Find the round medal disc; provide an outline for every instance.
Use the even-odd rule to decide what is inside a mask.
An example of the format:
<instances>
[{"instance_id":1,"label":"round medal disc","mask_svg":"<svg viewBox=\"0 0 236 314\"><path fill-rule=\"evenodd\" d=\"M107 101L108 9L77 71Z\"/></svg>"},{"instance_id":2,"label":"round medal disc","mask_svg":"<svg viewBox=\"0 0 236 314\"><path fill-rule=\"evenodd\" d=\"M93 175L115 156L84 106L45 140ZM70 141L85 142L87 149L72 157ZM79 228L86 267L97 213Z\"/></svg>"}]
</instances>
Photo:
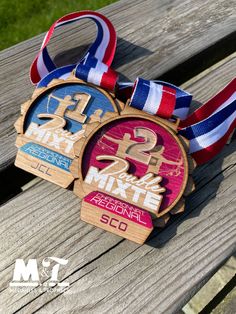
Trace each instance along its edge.
<instances>
[{"instance_id":1,"label":"round medal disc","mask_svg":"<svg viewBox=\"0 0 236 314\"><path fill-rule=\"evenodd\" d=\"M116 117L104 122L89 135L84 144L80 153L78 172L80 184L78 185L83 187L84 196L93 191L99 191L113 197L153 213L158 217L162 216L173 208L180 200L186 188L188 177L188 166L187 155L182 143L174 131L155 117L139 114L140 118L136 115L129 114Z\"/></svg>"},{"instance_id":2,"label":"round medal disc","mask_svg":"<svg viewBox=\"0 0 236 314\"><path fill-rule=\"evenodd\" d=\"M106 112L118 112L117 103L109 93L99 88L81 81L75 78L64 80L53 80L46 88L36 89L31 100L22 105L22 115L15 125L19 134L16 144L19 148L16 160L16 165L43 178L55 183L61 186L66 187L73 181L73 177L70 172L69 168L74 157L74 151L73 147L74 143L79 141L84 135L88 126L100 122Z\"/></svg>"}]
</instances>

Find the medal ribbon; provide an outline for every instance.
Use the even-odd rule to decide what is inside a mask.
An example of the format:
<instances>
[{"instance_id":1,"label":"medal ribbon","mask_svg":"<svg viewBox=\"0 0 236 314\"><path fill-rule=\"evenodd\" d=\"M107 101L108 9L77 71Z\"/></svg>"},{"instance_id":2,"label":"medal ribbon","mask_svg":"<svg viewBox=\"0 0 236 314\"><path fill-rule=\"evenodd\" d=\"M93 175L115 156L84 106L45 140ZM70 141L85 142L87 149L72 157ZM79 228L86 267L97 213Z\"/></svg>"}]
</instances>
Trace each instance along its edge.
<instances>
[{"instance_id":1,"label":"medal ribbon","mask_svg":"<svg viewBox=\"0 0 236 314\"><path fill-rule=\"evenodd\" d=\"M84 74L88 69L89 65L92 69L91 73L95 73L96 67L94 67L95 61L99 64L100 76L104 74L104 78L100 79L100 83L105 85L104 87L108 86L112 89L114 88L117 78L118 77L113 70L108 70L113 60L116 48L116 32L111 22L104 16L98 12L88 11L82 11L80 12L70 13L57 20L50 28L46 34L39 52L31 66L30 73L30 77L33 84L40 82L39 87L45 86L54 78L60 78L65 79L77 65L69 65L59 68L55 65L48 53L47 46L54 32L54 30L58 28L85 18L90 18L96 23L97 29L97 36L93 44L89 48L87 52L86 57L81 60L81 64L86 66L85 71L82 66L78 67L76 73L77 77L83 76L83 80L85 76ZM87 76L89 80L93 74L91 74ZM111 76L110 82L108 84L109 78L110 74ZM95 81L99 82L98 77ZM90 57L91 61L89 62Z\"/></svg>"},{"instance_id":2,"label":"medal ribbon","mask_svg":"<svg viewBox=\"0 0 236 314\"><path fill-rule=\"evenodd\" d=\"M114 90L118 78L118 74L107 65L100 61L96 58L92 56L88 53L85 57L76 67L75 72L75 76L87 82L89 82L102 87L109 90Z\"/></svg>"},{"instance_id":3,"label":"medal ribbon","mask_svg":"<svg viewBox=\"0 0 236 314\"><path fill-rule=\"evenodd\" d=\"M169 119L174 115L182 119L186 118L192 98L190 94L186 92L172 84L160 81L150 81L139 78L137 78L134 84L133 90L130 101L130 106L135 107L135 108L163 118ZM121 92L123 89L123 93L131 92L130 85L129 87L126 82L125 84L121 85Z\"/></svg>"},{"instance_id":4,"label":"medal ribbon","mask_svg":"<svg viewBox=\"0 0 236 314\"><path fill-rule=\"evenodd\" d=\"M109 67L113 60L116 48L116 32L111 22L104 16L98 12L88 11L82 11L69 14L57 20L50 28L46 34L39 52L32 64L30 72L31 82L36 85L39 81L38 87L46 86L52 79L57 78L64 79L70 75L71 71L75 69L75 76L83 80L110 90L114 89L117 82L118 74ZM236 126L236 78L220 92L188 117L187 116L192 97L190 94L171 84L160 81L150 81L139 78L133 83L118 83L118 97L126 99L130 98L130 106L164 118L169 119L174 115L180 118L179 133L185 137L190 141L190 153L198 164L205 163L215 156L222 149L230 135ZM94 42L89 48L85 56L81 59L79 63L58 68L56 67L48 53L47 46L55 29L74 22L84 18L90 18L97 24L97 36Z\"/></svg>"},{"instance_id":5,"label":"medal ribbon","mask_svg":"<svg viewBox=\"0 0 236 314\"><path fill-rule=\"evenodd\" d=\"M114 90L117 85L118 94L123 98L128 94L131 94L133 84L121 83L117 83L118 75L115 71L110 68L112 62L114 57L116 46L116 32L111 22L106 17L99 13L91 11L82 11L68 14L57 20L50 28L46 34L39 52L31 66L30 75L32 83L38 83L37 87L42 87L46 86L54 79L66 79L74 69L76 78L78 78L109 90ZM68 24L86 18L90 18L97 24L97 36L94 42L89 48L85 56L80 60L78 64L67 65L59 68L55 65L48 53L47 47L54 32L54 30ZM174 113L182 118L186 117L191 100L191 95L185 92L173 85L163 82L150 82L142 79L138 79L135 84L137 88L133 94L131 101L131 105L139 109L147 111L152 114L157 114L165 118L171 117L174 108ZM139 100L140 96L146 102L144 109L139 106L140 102ZM151 108L151 103L153 98L157 99L156 108Z\"/></svg>"},{"instance_id":6,"label":"medal ribbon","mask_svg":"<svg viewBox=\"0 0 236 314\"><path fill-rule=\"evenodd\" d=\"M176 115L181 119L179 127L179 133L190 141L190 153L198 164L202 164L207 162L220 152L223 147L236 126L236 78L232 81L221 91L206 103L186 118L191 100L191 95L185 92L173 85L158 81L149 81L138 78L135 82L130 102L130 106L134 107L160 117L169 119L172 115ZM124 83L121 87L128 95L130 92L130 84Z\"/></svg>"},{"instance_id":7,"label":"medal ribbon","mask_svg":"<svg viewBox=\"0 0 236 314\"><path fill-rule=\"evenodd\" d=\"M219 153L226 143L229 137L235 128L236 126L236 77L222 90L188 117L184 120L180 122L180 129L179 133L185 137L190 141L190 153L197 163L198 164L202 164L207 162Z\"/></svg>"}]
</instances>

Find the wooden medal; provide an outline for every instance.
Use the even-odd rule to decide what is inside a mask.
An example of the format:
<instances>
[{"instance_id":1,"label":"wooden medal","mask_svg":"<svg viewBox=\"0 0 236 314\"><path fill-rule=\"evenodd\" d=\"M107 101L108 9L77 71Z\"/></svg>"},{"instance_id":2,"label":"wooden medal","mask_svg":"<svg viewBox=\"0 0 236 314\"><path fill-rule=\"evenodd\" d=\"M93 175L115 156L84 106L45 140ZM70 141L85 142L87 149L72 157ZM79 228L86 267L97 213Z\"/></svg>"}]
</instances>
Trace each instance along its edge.
<instances>
[{"instance_id":1,"label":"wooden medal","mask_svg":"<svg viewBox=\"0 0 236 314\"><path fill-rule=\"evenodd\" d=\"M75 178L74 191L78 196L83 197L81 212L81 219L138 243L144 243L151 232L154 225L161 225L167 221L170 213L176 214L184 210L184 197L194 188L190 173L194 166L187 154L188 142L177 134L177 123L173 123L158 117L137 110L126 105L125 109L120 114L116 113L110 119L102 120L97 127L86 133L82 141L74 145L76 157L72 163L71 170Z\"/></svg>"},{"instance_id":2,"label":"wooden medal","mask_svg":"<svg viewBox=\"0 0 236 314\"><path fill-rule=\"evenodd\" d=\"M15 165L25 170L65 188L69 186L74 179L70 171L70 166L74 157L74 153L73 144L83 139L88 128L89 130L92 124L94 128L99 123L107 112L107 117L114 112L118 114L118 110L123 108L123 104L115 99L114 95L105 91L100 88L82 81L72 76L65 80L56 79L52 81L47 87L36 89L31 99L21 106L21 116L14 125L18 133L16 144L18 148Z\"/></svg>"}]
</instances>

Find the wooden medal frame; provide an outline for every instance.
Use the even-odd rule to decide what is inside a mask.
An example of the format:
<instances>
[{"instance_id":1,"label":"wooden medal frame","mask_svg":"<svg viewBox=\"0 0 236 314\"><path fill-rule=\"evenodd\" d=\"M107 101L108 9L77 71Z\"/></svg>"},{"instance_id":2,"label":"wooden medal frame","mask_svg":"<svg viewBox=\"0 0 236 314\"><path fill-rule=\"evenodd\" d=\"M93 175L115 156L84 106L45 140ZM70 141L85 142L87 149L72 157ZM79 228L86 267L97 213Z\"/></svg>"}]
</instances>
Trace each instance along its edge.
<instances>
[{"instance_id":1,"label":"wooden medal frame","mask_svg":"<svg viewBox=\"0 0 236 314\"><path fill-rule=\"evenodd\" d=\"M90 128L85 135L85 138L74 145L74 152L76 157L73 162L70 169L75 179L74 186L74 193L79 196L83 198L86 194L83 189L82 165L84 152L86 147L90 140L102 127L111 122L117 120L125 118L135 118L139 117L156 123L165 129L176 141L178 145L181 150L184 157L184 165L185 171L184 182L181 190L178 196L172 204L160 213L156 215L152 215L154 219L154 226L164 226L170 218L170 214L177 214L183 212L185 207L185 197L189 194L194 190L194 185L193 180L191 175L196 165L191 157L187 155L189 147L189 142L184 138L177 133L178 124L179 120L177 119L174 123L156 116L152 116L149 114L133 108L126 104L124 110L120 113L113 113L111 118L106 117L94 128Z\"/></svg>"},{"instance_id":2,"label":"wooden medal frame","mask_svg":"<svg viewBox=\"0 0 236 314\"><path fill-rule=\"evenodd\" d=\"M38 99L50 91L58 87L73 84L88 86L102 93L110 102L112 106L114 111L118 114L120 110L124 109L124 104L115 98L114 94L106 91L99 87L76 78L73 74L65 80L59 79L52 80L46 87L36 88L30 100L27 101L21 105L21 114L17 121L16 121L14 125L17 132L18 133L16 141L16 145L18 149L17 155L15 163L16 166L34 174L41 177L62 187L66 188L73 182L74 178L71 173L53 165L50 165L50 170L51 174L49 176L46 169L49 169L49 164L45 161L40 160L40 167L34 168L32 165L37 162L38 158L27 155L21 152L20 149L22 146L30 142L37 144L59 154L66 157L67 155L60 152L61 150L53 149L46 144L43 144L29 138L25 135L26 130L24 128L27 116L28 113ZM70 157L72 161L75 156L72 154ZM109 117L109 112L107 112L107 117ZM90 124L95 124L96 126L96 122Z\"/></svg>"}]
</instances>

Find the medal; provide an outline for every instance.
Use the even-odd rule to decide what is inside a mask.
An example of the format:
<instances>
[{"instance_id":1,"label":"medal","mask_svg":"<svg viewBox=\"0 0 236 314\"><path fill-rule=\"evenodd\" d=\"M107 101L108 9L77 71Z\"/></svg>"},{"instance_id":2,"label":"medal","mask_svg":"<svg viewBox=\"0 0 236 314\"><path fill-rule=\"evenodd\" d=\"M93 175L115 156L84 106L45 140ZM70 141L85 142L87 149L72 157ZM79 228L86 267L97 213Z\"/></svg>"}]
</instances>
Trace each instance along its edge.
<instances>
[{"instance_id":1,"label":"medal","mask_svg":"<svg viewBox=\"0 0 236 314\"><path fill-rule=\"evenodd\" d=\"M69 169L74 155L73 144L85 136L87 130L93 124L99 123L106 112L118 112L118 102L108 93L101 89L83 82L75 78L70 78L66 80L53 80L46 88L36 92L31 100L22 105L22 115L15 125L19 134L17 138L16 144L19 149L16 158L15 164L19 167L65 188L74 181Z\"/></svg>"},{"instance_id":2,"label":"medal","mask_svg":"<svg viewBox=\"0 0 236 314\"><path fill-rule=\"evenodd\" d=\"M84 11L66 15L54 23L46 35L39 53L32 65L30 73L32 82L38 85L30 100L21 106L21 115L15 124L18 135L16 142L18 149L15 164L21 168L65 188L74 183L73 192L82 199L81 220L140 244L144 243L155 226L164 226L172 215L184 212L186 196L194 190L192 172L196 166L207 162L221 150L236 127L236 78L221 91L189 116L188 112L192 97L190 94L171 84L159 81L150 81L139 78L133 83L118 82L118 74L110 68L116 48L116 34L113 26L107 18L96 12ZM91 45L86 54L77 64L56 68L47 51L47 45L55 28L74 22L83 18L90 18L96 23L98 32L95 42Z\"/></svg>"},{"instance_id":3,"label":"medal","mask_svg":"<svg viewBox=\"0 0 236 314\"><path fill-rule=\"evenodd\" d=\"M191 99L189 94L170 84L161 82L152 82L141 79L137 79L125 108L108 120L103 121L75 146L75 153L76 157L72 163L71 170L75 178L74 189L75 194L82 198L81 219L87 222L140 244L144 243L155 226L164 226L168 220L171 214L177 214L184 211L186 196L194 190L194 183L191 175L196 165L208 161L220 148L218 144L222 145L222 134L230 135L235 125L235 79L226 88L186 119L185 119ZM213 142L215 138L212 134L215 126L219 131L220 142ZM219 118L225 124L219 126ZM121 88L131 89L128 84ZM210 104L210 112L206 110ZM199 114L203 119L196 118Z\"/></svg>"},{"instance_id":4,"label":"medal","mask_svg":"<svg viewBox=\"0 0 236 314\"><path fill-rule=\"evenodd\" d=\"M81 219L109 231L139 243L143 243L151 232L154 224L162 224L168 220L169 212L174 214L184 211L184 197L193 190L194 185L190 175L195 165L191 158L187 155L189 142L177 133L178 121L172 122L139 110L131 106L133 102L131 102L119 113L114 114L109 120L103 121L75 146L75 153L78 157L72 164L71 170L75 178L74 191L79 197L83 198L81 210Z\"/></svg>"}]
</instances>

